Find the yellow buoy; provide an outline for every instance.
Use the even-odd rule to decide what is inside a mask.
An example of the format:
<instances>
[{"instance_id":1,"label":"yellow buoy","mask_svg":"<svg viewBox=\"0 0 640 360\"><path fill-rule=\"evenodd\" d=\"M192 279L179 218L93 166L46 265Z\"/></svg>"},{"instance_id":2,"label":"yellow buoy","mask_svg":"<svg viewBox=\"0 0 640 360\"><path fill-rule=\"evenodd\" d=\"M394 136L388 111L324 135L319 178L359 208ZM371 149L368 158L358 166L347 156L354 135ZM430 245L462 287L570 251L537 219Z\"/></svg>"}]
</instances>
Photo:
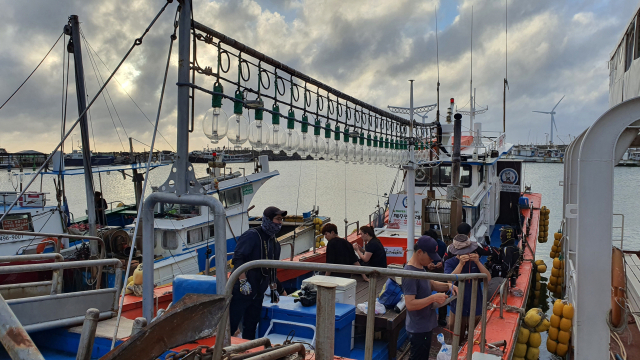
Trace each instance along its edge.
<instances>
[{"instance_id":1,"label":"yellow buoy","mask_svg":"<svg viewBox=\"0 0 640 360\"><path fill-rule=\"evenodd\" d=\"M517 343L524 344L526 344L528 341L530 335L530 331L527 329L523 327L520 327L518 336L517 341Z\"/></svg>"},{"instance_id":2,"label":"yellow buoy","mask_svg":"<svg viewBox=\"0 0 640 360\"><path fill-rule=\"evenodd\" d=\"M561 295L563 288L560 282L556 287L556 294L559 295L555 297L560 298L561 296Z\"/></svg>"},{"instance_id":3,"label":"yellow buoy","mask_svg":"<svg viewBox=\"0 0 640 360\"><path fill-rule=\"evenodd\" d=\"M559 247L561 247L560 240L554 240L554 246Z\"/></svg>"},{"instance_id":4,"label":"yellow buoy","mask_svg":"<svg viewBox=\"0 0 640 360\"><path fill-rule=\"evenodd\" d=\"M563 318L565 318L571 321L574 315L574 310L573 305L569 303L570 304L566 304L563 309Z\"/></svg>"},{"instance_id":5,"label":"yellow buoy","mask_svg":"<svg viewBox=\"0 0 640 360\"><path fill-rule=\"evenodd\" d=\"M551 282L547 283L547 289L552 292L554 292L556 287L556 286L552 284L550 283Z\"/></svg>"},{"instance_id":6,"label":"yellow buoy","mask_svg":"<svg viewBox=\"0 0 640 360\"><path fill-rule=\"evenodd\" d=\"M533 328L537 326L540 322L544 313L538 308L534 308L530 310L529 310L525 316L524 320L525 324L531 328Z\"/></svg>"},{"instance_id":7,"label":"yellow buoy","mask_svg":"<svg viewBox=\"0 0 640 360\"><path fill-rule=\"evenodd\" d=\"M518 357L514 356L513 358L512 356L512 360L525 360L525 358L523 357Z\"/></svg>"},{"instance_id":8,"label":"yellow buoy","mask_svg":"<svg viewBox=\"0 0 640 360\"><path fill-rule=\"evenodd\" d=\"M538 273L536 273L536 281L539 282L541 281L541 275Z\"/></svg>"},{"instance_id":9,"label":"yellow buoy","mask_svg":"<svg viewBox=\"0 0 640 360\"><path fill-rule=\"evenodd\" d=\"M547 344L547 350L552 354L556 352L556 350L558 343L555 341L549 338L548 337Z\"/></svg>"},{"instance_id":10,"label":"yellow buoy","mask_svg":"<svg viewBox=\"0 0 640 360\"><path fill-rule=\"evenodd\" d=\"M557 341L559 332L559 329L555 327L550 327L548 331L548 335L549 339L554 340L552 341Z\"/></svg>"},{"instance_id":11,"label":"yellow buoy","mask_svg":"<svg viewBox=\"0 0 640 360\"><path fill-rule=\"evenodd\" d=\"M550 257L553 258L557 256L557 253L553 251L550 252Z\"/></svg>"},{"instance_id":12,"label":"yellow buoy","mask_svg":"<svg viewBox=\"0 0 640 360\"><path fill-rule=\"evenodd\" d=\"M559 331L558 336L558 342L563 344L567 344L568 345L570 339L571 333L567 331Z\"/></svg>"},{"instance_id":13,"label":"yellow buoy","mask_svg":"<svg viewBox=\"0 0 640 360\"><path fill-rule=\"evenodd\" d=\"M544 265L538 265L537 270L540 273L545 273L547 270L547 266L543 264Z\"/></svg>"},{"instance_id":14,"label":"yellow buoy","mask_svg":"<svg viewBox=\"0 0 640 360\"><path fill-rule=\"evenodd\" d=\"M560 240L562 237L562 233L560 233L556 232L555 234L554 232L554 240Z\"/></svg>"},{"instance_id":15,"label":"yellow buoy","mask_svg":"<svg viewBox=\"0 0 640 360\"><path fill-rule=\"evenodd\" d=\"M540 333L543 332L548 331L550 328L550 321L546 319L544 319L538 327L536 327L535 331Z\"/></svg>"},{"instance_id":16,"label":"yellow buoy","mask_svg":"<svg viewBox=\"0 0 640 360\"><path fill-rule=\"evenodd\" d=\"M538 281L536 284L536 290L534 291L539 291L541 287L541 285Z\"/></svg>"},{"instance_id":17,"label":"yellow buoy","mask_svg":"<svg viewBox=\"0 0 640 360\"><path fill-rule=\"evenodd\" d=\"M571 320L564 318L562 318L560 322L559 330L567 332L571 329L572 324Z\"/></svg>"},{"instance_id":18,"label":"yellow buoy","mask_svg":"<svg viewBox=\"0 0 640 360\"><path fill-rule=\"evenodd\" d=\"M557 277L552 275L549 279L549 284L550 284L554 286L558 285L557 284L557 279L558 281Z\"/></svg>"},{"instance_id":19,"label":"yellow buoy","mask_svg":"<svg viewBox=\"0 0 640 360\"><path fill-rule=\"evenodd\" d=\"M545 264L544 260L540 259L541 260L536 260L535 263L536 265L540 265Z\"/></svg>"},{"instance_id":20,"label":"yellow buoy","mask_svg":"<svg viewBox=\"0 0 640 360\"><path fill-rule=\"evenodd\" d=\"M532 332L529 337L528 342L529 346L531 347L538 348L541 344L541 337L540 333L536 332Z\"/></svg>"},{"instance_id":21,"label":"yellow buoy","mask_svg":"<svg viewBox=\"0 0 640 360\"><path fill-rule=\"evenodd\" d=\"M552 328L559 328L560 323L561 321L561 317L557 315L553 314L550 318L550 323Z\"/></svg>"},{"instance_id":22,"label":"yellow buoy","mask_svg":"<svg viewBox=\"0 0 640 360\"><path fill-rule=\"evenodd\" d=\"M553 307L553 314L559 316L561 318L564 305L564 304L561 299L559 299L555 301Z\"/></svg>"},{"instance_id":23,"label":"yellow buoy","mask_svg":"<svg viewBox=\"0 0 640 360\"><path fill-rule=\"evenodd\" d=\"M529 347L527 351L526 358L528 360L537 360L539 357L539 348L537 347Z\"/></svg>"},{"instance_id":24,"label":"yellow buoy","mask_svg":"<svg viewBox=\"0 0 640 360\"><path fill-rule=\"evenodd\" d=\"M558 277L559 273L559 269L558 269L554 267L553 266L551 274L553 278L554 277Z\"/></svg>"},{"instance_id":25,"label":"yellow buoy","mask_svg":"<svg viewBox=\"0 0 640 360\"><path fill-rule=\"evenodd\" d=\"M526 356L527 350L527 344L517 343L514 350L514 357L518 357L523 358Z\"/></svg>"},{"instance_id":26,"label":"yellow buoy","mask_svg":"<svg viewBox=\"0 0 640 360\"><path fill-rule=\"evenodd\" d=\"M558 252L558 248L554 245L552 247L552 252L558 253L556 252Z\"/></svg>"},{"instance_id":27,"label":"yellow buoy","mask_svg":"<svg viewBox=\"0 0 640 360\"><path fill-rule=\"evenodd\" d=\"M556 354L559 356L564 357L568 351L568 345L566 344L558 343L556 349Z\"/></svg>"}]
</instances>

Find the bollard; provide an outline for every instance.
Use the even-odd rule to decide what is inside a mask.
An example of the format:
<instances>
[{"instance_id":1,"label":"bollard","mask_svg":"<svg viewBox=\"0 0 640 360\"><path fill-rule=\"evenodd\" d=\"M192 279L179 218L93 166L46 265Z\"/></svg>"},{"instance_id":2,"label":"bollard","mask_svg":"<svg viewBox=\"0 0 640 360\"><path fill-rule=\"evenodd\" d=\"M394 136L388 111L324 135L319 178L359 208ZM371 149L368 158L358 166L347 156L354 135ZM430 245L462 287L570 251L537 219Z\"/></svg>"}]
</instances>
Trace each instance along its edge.
<instances>
[{"instance_id":1,"label":"bollard","mask_svg":"<svg viewBox=\"0 0 640 360\"><path fill-rule=\"evenodd\" d=\"M316 284L317 288L317 301L316 324L316 351L315 355L317 360L334 360L335 320L335 310L336 284L321 282Z\"/></svg>"},{"instance_id":2,"label":"bollard","mask_svg":"<svg viewBox=\"0 0 640 360\"><path fill-rule=\"evenodd\" d=\"M140 332L143 328L147 326L147 322L145 317L139 317L134 320L130 336L134 336L136 333Z\"/></svg>"},{"instance_id":3,"label":"bollard","mask_svg":"<svg viewBox=\"0 0 640 360\"><path fill-rule=\"evenodd\" d=\"M94 342L97 325L99 319L100 311L94 308L89 308L86 313L85 318L82 329L78 351L76 358L76 360L90 360L91 358L92 350Z\"/></svg>"}]
</instances>

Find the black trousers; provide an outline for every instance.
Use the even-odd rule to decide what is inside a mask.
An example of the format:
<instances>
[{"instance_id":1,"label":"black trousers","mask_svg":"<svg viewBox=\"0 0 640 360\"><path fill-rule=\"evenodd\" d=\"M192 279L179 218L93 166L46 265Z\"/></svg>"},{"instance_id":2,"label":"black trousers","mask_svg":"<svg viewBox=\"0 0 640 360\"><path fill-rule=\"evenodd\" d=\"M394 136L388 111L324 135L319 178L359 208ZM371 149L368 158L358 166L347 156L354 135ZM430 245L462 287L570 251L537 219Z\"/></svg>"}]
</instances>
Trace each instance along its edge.
<instances>
[{"instance_id":1,"label":"black trousers","mask_svg":"<svg viewBox=\"0 0 640 360\"><path fill-rule=\"evenodd\" d=\"M261 294L257 295L255 299L251 296L247 296L234 292L230 305L230 332L232 336L236 332L241 321L242 321L242 339L252 340L255 339L256 331L260 318L264 295Z\"/></svg>"},{"instance_id":2,"label":"black trousers","mask_svg":"<svg viewBox=\"0 0 640 360\"><path fill-rule=\"evenodd\" d=\"M432 335L432 331L428 332L422 333L414 333L408 332L410 343L410 360L428 360L430 354Z\"/></svg>"}]
</instances>

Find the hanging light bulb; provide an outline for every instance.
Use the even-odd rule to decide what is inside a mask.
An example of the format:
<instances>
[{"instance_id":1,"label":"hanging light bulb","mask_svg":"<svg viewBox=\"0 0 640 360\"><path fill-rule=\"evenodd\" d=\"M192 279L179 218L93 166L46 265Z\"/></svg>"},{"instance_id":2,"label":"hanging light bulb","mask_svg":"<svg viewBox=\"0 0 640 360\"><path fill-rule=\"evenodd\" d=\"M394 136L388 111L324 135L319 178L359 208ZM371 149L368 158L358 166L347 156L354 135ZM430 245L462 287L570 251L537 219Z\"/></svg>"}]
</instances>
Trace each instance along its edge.
<instances>
[{"instance_id":1,"label":"hanging light bulb","mask_svg":"<svg viewBox=\"0 0 640 360\"><path fill-rule=\"evenodd\" d=\"M359 164L364 164L366 160L367 161L369 160L367 155L366 157L367 150L366 152L365 141L364 132L361 132L359 136L359 142L356 153L356 158Z\"/></svg>"},{"instance_id":2,"label":"hanging light bulb","mask_svg":"<svg viewBox=\"0 0 640 360\"><path fill-rule=\"evenodd\" d=\"M300 146L300 136L295 129L295 120L293 119L295 116L293 109L290 109L288 113L287 125L287 129L285 132L285 141L283 145L283 149L288 156L292 156Z\"/></svg>"},{"instance_id":3,"label":"hanging light bulb","mask_svg":"<svg viewBox=\"0 0 640 360\"><path fill-rule=\"evenodd\" d=\"M363 147L364 155L363 153L364 160L369 165L373 163L372 154L373 156L372 149L372 138L369 132L367 135L366 145L367 146Z\"/></svg>"},{"instance_id":4,"label":"hanging light bulb","mask_svg":"<svg viewBox=\"0 0 640 360\"><path fill-rule=\"evenodd\" d=\"M266 148L269 143L271 130L269 125L263 121L263 112L264 112L262 108L257 108L255 111L255 121L250 124L249 131L249 142L254 149L259 152Z\"/></svg>"},{"instance_id":5,"label":"hanging light bulb","mask_svg":"<svg viewBox=\"0 0 640 360\"><path fill-rule=\"evenodd\" d=\"M273 151L274 155L279 154L282 149L285 142L285 131L280 126L280 118L279 107L276 103L272 107L272 125L270 137L269 142L269 148Z\"/></svg>"},{"instance_id":6,"label":"hanging light bulb","mask_svg":"<svg viewBox=\"0 0 640 360\"><path fill-rule=\"evenodd\" d=\"M359 144L358 146L358 141L359 137L355 131L352 137L351 135L351 144L349 149L348 160L354 164L359 162L358 152Z\"/></svg>"},{"instance_id":7,"label":"hanging light bulb","mask_svg":"<svg viewBox=\"0 0 640 360\"><path fill-rule=\"evenodd\" d=\"M211 143L216 144L226 136L228 128L227 115L221 107L222 105L222 95L212 95L212 107L205 114L203 121L203 132L211 141ZM214 85L213 91L217 93L223 93L223 87L219 82Z\"/></svg>"},{"instance_id":8,"label":"hanging light bulb","mask_svg":"<svg viewBox=\"0 0 640 360\"><path fill-rule=\"evenodd\" d=\"M323 158L324 156L324 160L328 161L333 160L336 145L335 140L331 138L331 127L329 122L327 121L325 125L324 143L325 143L324 153Z\"/></svg>"},{"instance_id":9,"label":"hanging light bulb","mask_svg":"<svg viewBox=\"0 0 640 360\"><path fill-rule=\"evenodd\" d=\"M350 148L351 150L350 137L348 127L349 126L345 126L345 129L343 133L343 140L342 144L340 148L340 160L347 162L349 162L350 156Z\"/></svg>"},{"instance_id":10,"label":"hanging light bulb","mask_svg":"<svg viewBox=\"0 0 640 360\"><path fill-rule=\"evenodd\" d=\"M243 115L243 94L241 90L236 90L235 98L239 101L234 101L234 114L229 117L228 122L228 130L227 137L230 143L234 145L235 148L239 148L248 140L249 132L249 122Z\"/></svg>"},{"instance_id":11,"label":"hanging light bulb","mask_svg":"<svg viewBox=\"0 0 640 360\"><path fill-rule=\"evenodd\" d=\"M340 140L341 133L339 124L336 124L336 125L334 133L334 139L335 145L333 149L333 156L331 157L335 162L339 162L341 160L341 156L342 148L344 147L344 143Z\"/></svg>"},{"instance_id":12,"label":"hanging light bulb","mask_svg":"<svg viewBox=\"0 0 640 360\"><path fill-rule=\"evenodd\" d=\"M309 151L312 157L317 160L322 156L324 156L325 150L325 143L324 139L320 137L321 127L320 120L316 119L314 126L314 134L310 141L310 146ZM304 116L303 119L304 122Z\"/></svg>"},{"instance_id":13,"label":"hanging light bulb","mask_svg":"<svg viewBox=\"0 0 640 360\"><path fill-rule=\"evenodd\" d=\"M372 141L372 145L370 149L370 157L371 159L370 164L377 164L378 162L378 138L376 134L375 133Z\"/></svg>"},{"instance_id":14,"label":"hanging light bulb","mask_svg":"<svg viewBox=\"0 0 640 360\"><path fill-rule=\"evenodd\" d=\"M301 135L300 145L297 152L301 157L303 159L307 158L307 157L311 152L313 146L313 142L314 138L312 135L308 134L308 117L306 114L302 116L301 130L302 136Z\"/></svg>"}]
</instances>

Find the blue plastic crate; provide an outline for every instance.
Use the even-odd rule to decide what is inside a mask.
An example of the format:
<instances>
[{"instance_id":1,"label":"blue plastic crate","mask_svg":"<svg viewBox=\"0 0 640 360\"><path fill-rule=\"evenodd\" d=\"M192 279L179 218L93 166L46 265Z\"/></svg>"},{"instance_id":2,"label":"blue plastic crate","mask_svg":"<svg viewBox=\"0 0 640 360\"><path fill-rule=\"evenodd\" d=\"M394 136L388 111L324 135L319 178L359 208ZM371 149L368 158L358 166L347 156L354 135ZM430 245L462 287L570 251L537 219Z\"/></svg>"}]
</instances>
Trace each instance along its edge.
<instances>
[{"instance_id":1,"label":"blue plastic crate","mask_svg":"<svg viewBox=\"0 0 640 360\"><path fill-rule=\"evenodd\" d=\"M173 304L177 303L184 296L189 293L200 294L216 294L216 277L204 275L179 275L174 278L173 285Z\"/></svg>"}]
</instances>

